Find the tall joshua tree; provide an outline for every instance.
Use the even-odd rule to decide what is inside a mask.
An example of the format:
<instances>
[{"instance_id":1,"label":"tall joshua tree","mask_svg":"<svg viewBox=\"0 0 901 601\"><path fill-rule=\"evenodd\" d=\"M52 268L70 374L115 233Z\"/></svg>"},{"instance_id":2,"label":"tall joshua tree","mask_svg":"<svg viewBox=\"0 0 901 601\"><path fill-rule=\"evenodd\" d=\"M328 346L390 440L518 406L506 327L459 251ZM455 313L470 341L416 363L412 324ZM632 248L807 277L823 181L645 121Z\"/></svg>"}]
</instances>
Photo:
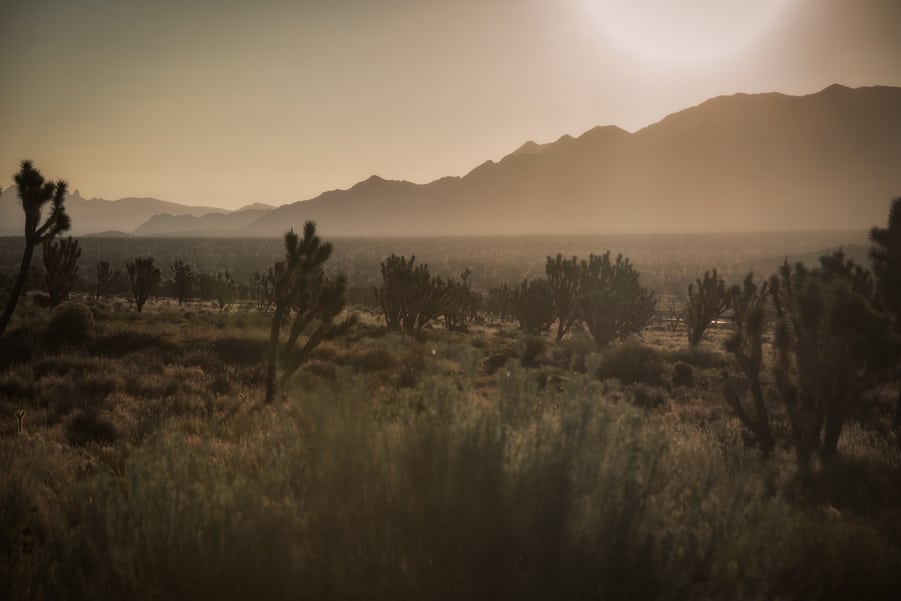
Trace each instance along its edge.
<instances>
[{"instance_id":1,"label":"tall joshua tree","mask_svg":"<svg viewBox=\"0 0 901 601\"><path fill-rule=\"evenodd\" d=\"M335 321L345 305L346 280L340 276L331 282L325 275L323 265L330 258L333 246L329 243L321 241L315 230L315 223L309 220L304 226L302 239L292 230L285 234L285 259L273 265L274 285L274 310L270 333L266 387L266 402L273 402L277 393L279 364L283 363L282 383L295 372L320 342L340 334L352 325L353 320L349 319L337 325ZM280 332L293 312L294 316L287 340L280 345ZM295 348L301 336L305 336L305 342L299 348Z\"/></svg>"},{"instance_id":2,"label":"tall joshua tree","mask_svg":"<svg viewBox=\"0 0 901 601\"><path fill-rule=\"evenodd\" d=\"M31 161L23 160L19 171L14 178L25 215L25 247L18 276L6 306L0 318L0 337L5 332L26 282L35 246L51 240L60 233L69 229L71 222L65 211L64 202L67 190L67 183L61 180L54 182L46 181L43 176L33 165ZM51 202L51 210L46 219L41 224L42 208Z\"/></svg>"},{"instance_id":3,"label":"tall joshua tree","mask_svg":"<svg viewBox=\"0 0 901 601\"><path fill-rule=\"evenodd\" d=\"M130 282L131 289L134 297L137 312L141 312L144 305L154 287L159 283L161 276L159 268L154 265L154 260L152 257L138 258L126 264Z\"/></svg>"}]
</instances>

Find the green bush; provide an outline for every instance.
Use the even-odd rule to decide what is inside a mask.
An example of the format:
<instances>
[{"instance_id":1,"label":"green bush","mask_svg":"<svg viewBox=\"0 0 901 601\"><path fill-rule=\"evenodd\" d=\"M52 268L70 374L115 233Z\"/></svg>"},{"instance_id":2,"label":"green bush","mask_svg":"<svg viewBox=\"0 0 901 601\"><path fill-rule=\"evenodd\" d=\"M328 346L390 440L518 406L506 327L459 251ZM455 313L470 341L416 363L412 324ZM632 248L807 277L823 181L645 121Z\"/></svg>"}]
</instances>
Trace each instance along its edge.
<instances>
[{"instance_id":1,"label":"green bush","mask_svg":"<svg viewBox=\"0 0 901 601\"><path fill-rule=\"evenodd\" d=\"M625 384L635 384L640 383L655 386L663 385L665 369L662 356L656 349L636 342L627 342L609 349L603 353L595 375L600 379L616 379Z\"/></svg>"},{"instance_id":2,"label":"green bush","mask_svg":"<svg viewBox=\"0 0 901 601\"><path fill-rule=\"evenodd\" d=\"M85 342L92 336L94 329L94 321L92 313L89 308L78 302L67 302L56 307L53 312L44 335L44 343L47 348L52 349L67 345L79 345Z\"/></svg>"}]
</instances>

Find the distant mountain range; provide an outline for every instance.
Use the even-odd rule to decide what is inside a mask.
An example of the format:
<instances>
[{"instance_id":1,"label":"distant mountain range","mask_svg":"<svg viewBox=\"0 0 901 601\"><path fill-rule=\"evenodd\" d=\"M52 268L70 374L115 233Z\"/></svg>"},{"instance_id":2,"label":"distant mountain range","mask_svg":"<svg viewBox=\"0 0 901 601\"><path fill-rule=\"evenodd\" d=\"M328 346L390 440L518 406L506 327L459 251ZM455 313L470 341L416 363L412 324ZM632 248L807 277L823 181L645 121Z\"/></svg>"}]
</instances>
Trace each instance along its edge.
<instances>
[{"instance_id":1,"label":"distant mountain range","mask_svg":"<svg viewBox=\"0 0 901 601\"><path fill-rule=\"evenodd\" d=\"M547 145L529 141L498 162L487 161L462 177L447 177L425 184L387 180L374 176L345 190L333 190L310 199L274 208L256 205L234 213L207 207L187 207L153 199L86 200L74 195L67 203L76 233L116 230L137 235L276 236L313 218L325 236L399 236L804 230L864 229L885 222L891 197L901 195L901 88L879 86L855 89L834 85L812 95L792 96L777 93L724 95L679 112L632 134L614 126L596 127L575 138L567 135ZM0 234L8 229L10 204L21 222L21 210L7 190L0 204Z\"/></svg>"}]
</instances>

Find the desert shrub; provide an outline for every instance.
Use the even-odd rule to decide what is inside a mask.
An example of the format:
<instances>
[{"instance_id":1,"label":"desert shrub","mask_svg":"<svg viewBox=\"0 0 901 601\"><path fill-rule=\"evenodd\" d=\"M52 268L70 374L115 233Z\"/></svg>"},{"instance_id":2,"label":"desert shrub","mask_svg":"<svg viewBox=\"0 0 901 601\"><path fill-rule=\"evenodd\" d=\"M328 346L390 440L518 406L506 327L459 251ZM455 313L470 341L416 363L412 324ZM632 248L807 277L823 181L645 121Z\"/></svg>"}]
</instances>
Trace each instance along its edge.
<instances>
[{"instance_id":1,"label":"desert shrub","mask_svg":"<svg viewBox=\"0 0 901 601\"><path fill-rule=\"evenodd\" d=\"M675 350L663 352L664 356L669 362L682 362L692 366L704 369L717 368L725 367L728 363L727 357L723 354L714 350L700 347L686 347Z\"/></svg>"},{"instance_id":2,"label":"desert shrub","mask_svg":"<svg viewBox=\"0 0 901 601\"><path fill-rule=\"evenodd\" d=\"M34 398L36 391L35 378L32 371L26 366L21 366L16 368L6 370L0 373L0 397L5 397L9 399L29 399Z\"/></svg>"},{"instance_id":3,"label":"desert shrub","mask_svg":"<svg viewBox=\"0 0 901 601\"><path fill-rule=\"evenodd\" d=\"M666 391L656 386L651 386L640 383L630 387L629 391L629 397L632 403L636 406L646 410L654 409L661 406L666 402L667 398Z\"/></svg>"},{"instance_id":4,"label":"desert shrub","mask_svg":"<svg viewBox=\"0 0 901 601\"><path fill-rule=\"evenodd\" d=\"M104 336L95 337L88 347L91 354L116 357L131 353L146 351L152 351L156 353L171 352L178 350L177 344L163 336L132 330L126 330L121 332Z\"/></svg>"},{"instance_id":5,"label":"desert shrub","mask_svg":"<svg viewBox=\"0 0 901 601\"><path fill-rule=\"evenodd\" d=\"M77 410L70 415L66 423L66 432L69 443L76 446L81 446L91 443L110 444L116 441L119 435L116 427L112 421L98 412Z\"/></svg>"},{"instance_id":6,"label":"desert shrub","mask_svg":"<svg viewBox=\"0 0 901 601\"><path fill-rule=\"evenodd\" d=\"M542 337L534 335L525 335L517 341L516 350L523 366L530 367L536 366L539 360L544 354L547 349L547 343Z\"/></svg>"},{"instance_id":7,"label":"desert shrub","mask_svg":"<svg viewBox=\"0 0 901 601\"><path fill-rule=\"evenodd\" d=\"M513 344L507 343L491 349L487 352L483 361L483 369L488 374L492 374L505 365L508 360L519 358L519 353Z\"/></svg>"},{"instance_id":8,"label":"desert shrub","mask_svg":"<svg viewBox=\"0 0 901 601\"><path fill-rule=\"evenodd\" d=\"M401 359L397 377L397 386L400 388L411 388L416 386L425 372L427 367L425 350L421 345L417 344L406 351Z\"/></svg>"},{"instance_id":9,"label":"desert shrub","mask_svg":"<svg viewBox=\"0 0 901 601\"><path fill-rule=\"evenodd\" d=\"M679 361L674 364L674 374L672 378L672 385L675 387L693 387L695 383L693 368L690 364Z\"/></svg>"},{"instance_id":10,"label":"desert shrub","mask_svg":"<svg viewBox=\"0 0 901 601\"><path fill-rule=\"evenodd\" d=\"M255 365L262 362L266 354L267 342L262 339L228 337L219 339L211 343L210 347L221 362L233 364L248 365Z\"/></svg>"},{"instance_id":11,"label":"desert shrub","mask_svg":"<svg viewBox=\"0 0 901 601\"><path fill-rule=\"evenodd\" d=\"M0 337L0 367L9 366L18 363L27 362L31 360L38 350L40 339L38 334L29 328L25 327L20 327L8 333L7 335Z\"/></svg>"},{"instance_id":12,"label":"desert shrub","mask_svg":"<svg viewBox=\"0 0 901 601\"><path fill-rule=\"evenodd\" d=\"M222 372L218 372L211 377L207 385L207 390L214 394L219 395L228 394L232 389L232 385L231 380L227 374Z\"/></svg>"},{"instance_id":13,"label":"desert shrub","mask_svg":"<svg viewBox=\"0 0 901 601\"><path fill-rule=\"evenodd\" d=\"M92 312L85 305L75 302L69 302L58 306L54 310L44 334L44 343L46 347L52 349L67 345L80 345L89 339L93 333L94 323Z\"/></svg>"},{"instance_id":14,"label":"desert shrub","mask_svg":"<svg viewBox=\"0 0 901 601\"><path fill-rule=\"evenodd\" d=\"M394 358L388 350L380 348L368 349L351 353L342 357L341 364L348 365L359 371L365 372L386 370L391 369L394 365Z\"/></svg>"},{"instance_id":15,"label":"desert shrub","mask_svg":"<svg viewBox=\"0 0 901 601\"><path fill-rule=\"evenodd\" d=\"M595 375L600 379L616 379L625 384L635 384L640 383L655 386L663 385L665 369L662 356L656 349L636 342L627 342L620 345L613 347L602 353L601 360Z\"/></svg>"},{"instance_id":16,"label":"desert shrub","mask_svg":"<svg viewBox=\"0 0 901 601\"><path fill-rule=\"evenodd\" d=\"M337 369L334 363L314 358L307 363L305 370L306 371L321 378L328 380L334 380L337 376Z\"/></svg>"}]
</instances>

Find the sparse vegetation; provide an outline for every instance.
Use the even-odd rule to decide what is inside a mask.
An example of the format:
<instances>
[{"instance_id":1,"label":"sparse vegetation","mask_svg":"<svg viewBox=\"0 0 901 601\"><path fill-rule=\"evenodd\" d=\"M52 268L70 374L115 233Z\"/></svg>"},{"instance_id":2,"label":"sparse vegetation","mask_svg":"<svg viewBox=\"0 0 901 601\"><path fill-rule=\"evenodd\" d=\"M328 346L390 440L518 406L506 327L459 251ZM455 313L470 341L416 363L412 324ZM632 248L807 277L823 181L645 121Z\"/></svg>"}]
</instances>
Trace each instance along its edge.
<instances>
[{"instance_id":1,"label":"sparse vegetation","mask_svg":"<svg viewBox=\"0 0 901 601\"><path fill-rule=\"evenodd\" d=\"M890 424L895 387L886 377L897 352L876 279L842 254L827 255L814 270L788 264L775 277L727 288L734 323L707 332L712 344L685 346L685 335L649 319L655 301L628 260L603 255L578 263L590 284L577 297L578 315L558 340L560 306L546 277L487 293L483 311L517 316L523 327L479 316L472 276L436 278L424 266L394 255L382 263L390 273L375 296L381 307L359 307L360 320L346 319L347 280L332 270L333 250L310 223L284 237L284 258L254 280L230 312L219 311L211 276L209 298L157 303L140 315L127 312L120 297L63 303L51 313L24 302L0 351L0 598L376 598L584 599L847 598L864 589L875 598L895 595L901 568L898 534L901 453ZM423 281L433 291L407 305L392 284ZM421 323L422 299L434 293L443 308ZM446 327L425 327L444 316Z\"/></svg>"}]
</instances>

